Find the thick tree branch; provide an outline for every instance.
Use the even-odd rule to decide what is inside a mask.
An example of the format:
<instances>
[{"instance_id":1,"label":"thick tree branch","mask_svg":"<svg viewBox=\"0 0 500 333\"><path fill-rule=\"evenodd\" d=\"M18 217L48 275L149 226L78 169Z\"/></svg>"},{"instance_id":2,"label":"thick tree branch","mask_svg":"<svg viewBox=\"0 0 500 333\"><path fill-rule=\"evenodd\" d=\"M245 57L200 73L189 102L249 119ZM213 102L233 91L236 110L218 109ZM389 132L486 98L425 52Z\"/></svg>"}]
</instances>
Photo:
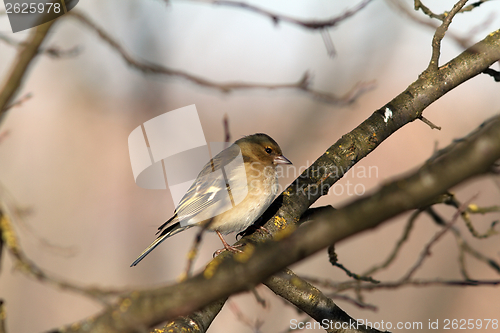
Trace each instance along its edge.
<instances>
[{"instance_id":1,"label":"thick tree branch","mask_svg":"<svg viewBox=\"0 0 500 333\"><path fill-rule=\"evenodd\" d=\"M215 318L222 308L228 298L224 298L211 303L207 306L200 310L193 313L188 316L179 317L172 321L168 323L160 330L155 330L155 333L175 333L179 332L186 333L203 333L207 331L211 323Z\"/></svg>"},{"instance_id":2,"label":"thick tree branch","mask_svg":"<svg viewBox=\"0 0 500 333\"><path fill-rule=\"evenodd\" d=\"M325 324L326 331L330 333L378 333L378 330L361 325L358 325L356 319L352 318L335 304L334 302L315 287L295 274L290 269L285 269L284 271L274 275L264 282L274 293L288 300L298 308L305 312L314 319L321 324Z\"/></svg>"}]
</instances>

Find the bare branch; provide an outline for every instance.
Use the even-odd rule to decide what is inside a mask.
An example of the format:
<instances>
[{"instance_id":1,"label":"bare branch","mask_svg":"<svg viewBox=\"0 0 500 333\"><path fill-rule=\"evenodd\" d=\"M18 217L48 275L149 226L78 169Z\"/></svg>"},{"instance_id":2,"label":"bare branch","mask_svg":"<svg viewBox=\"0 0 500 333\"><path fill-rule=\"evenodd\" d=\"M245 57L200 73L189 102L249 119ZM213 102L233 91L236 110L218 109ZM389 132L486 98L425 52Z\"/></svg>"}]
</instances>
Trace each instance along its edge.
<instances>
[{"instance_id":1,"label":"bare branch","mask_svg":"<svg viewBox=\"0 0 500 333\"><path fill-rule=\"evenodd\" d=\"M365 303L346 295L334 293L326 295L332 298L332 299L336 299L345 301L358 307L362 309L366 309L372 311L378 311L378 309L375 305Z\"/></svg>"},{"instance_id":2,"label":"bare branch","mask_svg":"<svg viewBox=\"0 0 500 333\"><path fill-rule=\"evenodd\" d=\"M274 275L263 283L275 293L286 299L320 323L326 319L330 324L326 331L329 332L338 332L338 327L343 327L341 323L350 323L357 322L341 309L329 298L316 288L295 274L290 269L286 269L282 272ZM354 329L342 330L346 333L365 332L375 333L380 331L361 325Z\"/></svg>"},{"instance_id":3,"label":"bare branch","mask_svg":"<svg viewBox=\"0 0 500 333\"><path fill-rule=\"evenodd\" d=\"M236 303L234 302L229 301L228 304L231 310L234 314L238 320L240 322L252 330L252 332L261 333L260 329L264 323L261 319L257 319L253 321L246 316L240 309Z\"/></svg>"},{"instance_id":4,"label":"bare branch","mask_svg":"<svg viewBox=\"0 0 500 333\"><path fill-rule=\"evenodd\" d=\"M484 3L492 1L490 0L479 0L469 5L464 7L460 12L464 12L471 11L476 8L483 4Z\"/></svg>"},{"instance_id":5,"label":"bare branch","mask_svg":"<svg viewBox=\"0 0 500 333\"><path fill-rule=\"evenodd\" d=\"M482 73L492 76L494 78L495 82L500 82L500 72L490 68L486 68Z\"/></svg>"},{"instance_id":6,"label":"bare branch","mask_svg":"<svg viewBox=\"0 0 500 333\"><path fill-rule=\"evenodd\" d=\"M445 280L437 278L438 279L413 279L405 281L400 280L392 282L383 282L379 284L365 284L361 286L356 287L368 291L376 290L385 289L393 289L398 288L404 286L448 286L452 287L463 286L495 286L500 285L500 280Z\"/></svg>"},{"instance_id":7,"label":"bare branch","mask_svg":"<svg viewBox=\"0 0 500 333\"><path fill-rule=\"evenodd\" d=\"M478 260L482 261L498 273L500 273L500 265L492 259L484 255L471 247L461 234L459 229L450 224L446 224L444 220L431 206L423 210L439 225L444 227L439 233L435 235L429 243L427 243L418 260L406 275L394 282L381 282L382 288L388 288L388 286L423 285L429 285L436 284L453 286L480 285L495 285L496 281L484 281L472 280L466 271L465 262L465 253L469 253ZM461 272L464 277L465 281L434 279L423 280L415 279L411 279L408 275L412 275L421 264L429 252L430 247L448 230L452 231L455 236L459 249L459 263ZM338 292L352 289L358 293L365 290L373 290L378 288L372 287L368 284L361 284L355 281L337 282L309 277L304 277L306 280L336 291L335 295L339 295ZM402 240L406 239L417 216L421 214L422 210L415 211L409 220L402 238L398 242L397 246L391 253L390 259L394 258L393 254L397 253ZM458 218L456 217L471 206L464 203L454 216L452 223ZM384 264L376 266L366 273L372 274L380 268L386 268L389 261L388 259Z\"/></svg>"},{"instance_id":8,"label":"bare branch","mask_svg":"<svg viewBox=\"0 0 500 333\"><path fill-rule=\"evenodd\" d=\"M480 211L477 205L472 205L468 206L463 212L462 210L461 216L471 234L477 238L487 238L498 233L495 229L497 222L493 222L488 230L484 234L480 234L473 225L470 216L469 212L471 213L475 213ZM457 208L461 207L462 205L458 199L452 194L445 203L454 207ZM496 206L492 207L489 207L482 212L493 211L497 211Z\"/></svg>"},{"instance_id":9,"label":"bare branch","mask_svg":"<svg viewBox=\"0 0 500 333\"><path fill-rule=\"evenodd\" d=\"M99 27L85 15L77 10L73 10L67 14L73 17L95 32L106 43L119 54L126 63L133 68L140 71L145 74L156 75L162 75L181 78L200 86L217 90L223 93L229 93L238 90L263 89L271 90L286 89L295 89L311 98L325 103L337 105L346 105L352 103L363 93L374 88L374 82L360 82L347 93L343 96L338 96L324 92L312 89L310 76L307 72L297 82L287 83L277 83L273 84L261 83L231 82L223 83L217 82L197 76L181 70L172 69L164 66L147 62L142 62L135 59L113 38L109 34Z\"/></svg>"},{"instance_id":10,"label":"bare branch","mask_svg":"<svg viewBox=\"0 0 500 333\"><path fill-rule=\"evenodd\" d=\"M70 291L81 294L85 296L100 302L105 305L109 305L110 301L108 298L124 293L124 291L107 290L106 291L95 288L80 287L59 278L50 275L40 268L25 255L20 246L16 235L8 216L4 214L3 210L0 210L0 232L3 244L8 252L12 255L18 269L25 274L43 283L49 284L61 289Z\"/></svg>"},{"instance_id":11,"label":"bare branch","mask_svg":"<svg viewBox=\"0 0 500 333\"><path fill-rule=\"evenodd\" d=\"M40 25L34 29L31 32L24 47L19 49L15 64L12 67L4 82L0 86L0 119L2 118L6 107L14 97L21 85L23 79L27 71L33 60L39 52L39 48L45 39L49 31L57 20L53 20L44 24Z\"/></svg>"},{"instance_id":12,"label":"bare branch","mask_svg":"<svg viewBox=\"0 0 500 333\"><path fill-rule=\"evenodd\" d=\"M436 129L441 130L441 127L434 124L432 122L426 118L422 116L419 119L426 124L432 129Z\"/></svg>"},{"instance_id":13,"label":"bare branch","mask_svg":"<svg viewBox=\"0 0 500 333\"><path fill-rule=\"evenodd\" d=\"M54 46L44 48L39 48L38 54L45 54L53 58L74 57L81 53L81 48L77 46L71 48L66 50L63 50ZM24 47L27 43L23 41L17 41L11 38L4 34L0 33L0 40L5 42L7 44L16 47Z\"/></svg>"},{"instance_id":14,"label":"bare branch","mask_svg":"<svg viewBox=\"0 0 500 333\"><path fill-rule=\"evenodd\" d=\"M307 29L314 29L312 30L329 28L333 27L350 17L354 15L368 5L373 0L363 0L356 6L346 11L341 15L325 20L302 20L279 14L271 12L262 8L246 3L237 1L215 0L193 0L197 2L234 7L244 9L270 18L274 24L278 24L281 22L285 22L297 25Z\"/></svg>"},{"instance_id":15,"label":"bare branch","mask_svg":"<svg viewBox=\"0 0 500 333\"><path fill-rule=\"evenodd\" d=\"M450 12L446 12L442 14L436 14L433 12L419 0L414 0L414 7L417 12L420 8L421 9L423 13L424 13L431 18L437 19L443 22L445 18L446 18L449 13ZM462 8L459 12L460 13L471 11L484 3L491 1L492 0L480 0Z\"/></svg>"},{"instance_id":16,"label":"bare branch","mask_svg":"<svg viewBox=\"0 0 500 333\"><path fill-rule=\"evenodd\" d=\"M400 11L413 21L421 25L426 26L430 28L435 32L440 25L436 22L432 20L423 18L410 9L402 0L386 0L392 4ZM471 43L470 37L464 37L454 33L451 31L447 31L447 35L453 40L461 47L464 49L470 47Z\"/></svg>"},{"instance_id":17,"label":"bare branch","mask_svg":"<svg viewBox=\"0 0 500 333\"><path fill-rule=\"evenodd\" d=\"M445 14L436 14L433 12L427 7L419 0L415 0L414 3L414 7L417 12L420 8L421 9L423 13L424 13L431 18L433 18L443 21L446 16L446 12Z\"/></svg>"},{"instance_id":18,"label":"bare branch","mask_svg":"<svg viewBox=\"0 0 500 333\"><path fill-rule=\"evenodd\" d=\"M225 298L216 301L207 306L200 310L193 313L188 316L179 317L168 323L162 328L165 332L174 332L197 333L205 333L208 329L210 325L217 315L221 310L227 299ZM155 330L155 331L151 333L160 333Z\"/></svg>"},{"instance_id":19,"label":"bare branch","mask_svg":"<svg viewBox=\"0 0 500 333\"><path fill-rule=\"evenodd\" d=\"M355 280L364 281L375 283L379 283L381 281L376 280L369 276L366 276L366 274L360 275L352 272L339 263L335 263L334 266L336 266L343 270L348 276L354 278Z\"/></svg>"},{"instance_id":20,"label":"bare branch","mask_svg":"<svg viewBox=\"0 0 500 333\"><path fill-rule=\"evenodd\" d=\"M444 17L441 25L437 28L432 41L432 53L431 60L428 67L426 71L431 72L437 72L439 65L439 59L441 50L441 42L444 37L446 32L454 17L464 6L467 0L459 0L453 7Z\"/></svg>"},{"instance_id":21,"label":"bare branch","mask_svg":"<svg viewBox=\"0 0 500 333\"><path fill-rule=\"evenodd\" d=\"M458 219L462 212L466 210L468 204L465 204L459 207L457 211L454 215L451 221L442 228L439 232L435 234L422 251L416 263L410 269L404 277L402 277L402 280L409 280L417 270L422 264L427 257L431 254L430 250L433 245L436 244L439 239L446 233L447 233L454 224ZM469 202L473 200L474 199L470 199Z\"/></svg>"},{"instance_id":22,"label":"bare branch","mask_svg":"<svg viewBox=\"0 0 500 333\"><path fill-rule=\"evenodd\" d=\"M460 257L461 257L466 253L468 253L478 260L483 262L498 273L500 273L500 264L476 250L467 242L461 234L460 230L456 227L452 227L451 229L455 236L460 250ZM440 225L444 225L444 220L432 207L428 207L425 211L434 221ZM462 275L468 279L468 274L466 273L465 266L464 262L458 261L461 266ZM461 260L464 260L464 258L458 258Z\"/></svg>"},{"instance_id":23,"label":"bare branch","mask_svg":"<svg viewBox=\"0 0 500 333\"><path fill-rule=\"evenodd\" d=\"M16 101L9 105L4 108L4 111L7 111L12 108L21 106L23 103L32 98L32 94L31 93L27 93Z\"/></svg>"}]
</instances>

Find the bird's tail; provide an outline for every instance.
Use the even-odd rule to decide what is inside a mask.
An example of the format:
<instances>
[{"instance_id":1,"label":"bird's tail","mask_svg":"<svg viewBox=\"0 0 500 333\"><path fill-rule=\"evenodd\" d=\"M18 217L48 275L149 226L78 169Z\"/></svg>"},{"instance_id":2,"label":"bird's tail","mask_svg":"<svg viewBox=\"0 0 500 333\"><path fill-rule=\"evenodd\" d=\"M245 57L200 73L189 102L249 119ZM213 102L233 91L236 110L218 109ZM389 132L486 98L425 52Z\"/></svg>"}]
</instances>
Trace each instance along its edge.
<instances>
[{"instance_id":1,"label":"bird's tail","mask_svg":"<svg viewBox=\"0 0 500 333\"><path fill-rule=\"evenodd\" d=\"M137 259L132 263L130 267L136 266L141 260L153 250L162 242L169 237L174 235L190 227L191 227L191 225L185 226L181 226L179 222L176 222L164 229L155 241L145 249Z\"/></svg>"}]
</instances>

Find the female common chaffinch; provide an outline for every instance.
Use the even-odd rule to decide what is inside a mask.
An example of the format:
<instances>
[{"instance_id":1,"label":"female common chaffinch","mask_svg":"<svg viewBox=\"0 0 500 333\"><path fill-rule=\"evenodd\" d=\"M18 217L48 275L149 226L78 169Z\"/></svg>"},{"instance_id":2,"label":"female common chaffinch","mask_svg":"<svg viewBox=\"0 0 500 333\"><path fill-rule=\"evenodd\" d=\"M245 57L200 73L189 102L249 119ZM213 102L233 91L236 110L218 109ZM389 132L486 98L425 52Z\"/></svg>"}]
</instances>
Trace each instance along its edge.
<instances>
[{"instance_id":1,"label":"female common chaffinch","mask_svg":"<svg viewBox=\"0 0 500 333\"><path fill-rule=\"evenodd\" d=\"M291 164L290 160L283 156L279 144L266 134L259 133L238 139L234 144L220 152L205 165L196 179L181 200L172 217L158 228L160 234L154 242L132 263L131 267L136 265L148 254L167 238L193 226L201 226L218 234L226 250L234 252L240 251L227 243L221 235L233 232L241 232L254 223L271 204L277 193L278 185L276 168L278 164Z\"/></svg>"}]
</instances>

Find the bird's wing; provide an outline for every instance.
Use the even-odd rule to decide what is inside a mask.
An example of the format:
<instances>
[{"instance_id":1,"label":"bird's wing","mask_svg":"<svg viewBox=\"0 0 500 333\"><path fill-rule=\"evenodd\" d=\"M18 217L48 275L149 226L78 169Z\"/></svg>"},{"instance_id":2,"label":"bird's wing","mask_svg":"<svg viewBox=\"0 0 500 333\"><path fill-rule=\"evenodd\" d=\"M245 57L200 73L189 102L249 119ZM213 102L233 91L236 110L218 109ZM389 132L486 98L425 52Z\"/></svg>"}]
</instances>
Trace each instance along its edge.
<instances>
[{"instance_id":1,"label":"bird's wing","mask_svg":"<svg viewBox=\"0 0 500 333\"><path fill-rule=\"evenodd\" d=\"M232 206L228 190L228 182L233 192L242 188L246 189L247 184L244 165L240 150L238 146L234 144L233 145L219 153L204 166L198 176L179 203L176 209L177 220L181 221L181 225L192 225L209 219L231 208ZM236 184L231 184L235 178L240 179ZM241 159L237 158L241 155Z\"/></svg>"}]
</instances>

